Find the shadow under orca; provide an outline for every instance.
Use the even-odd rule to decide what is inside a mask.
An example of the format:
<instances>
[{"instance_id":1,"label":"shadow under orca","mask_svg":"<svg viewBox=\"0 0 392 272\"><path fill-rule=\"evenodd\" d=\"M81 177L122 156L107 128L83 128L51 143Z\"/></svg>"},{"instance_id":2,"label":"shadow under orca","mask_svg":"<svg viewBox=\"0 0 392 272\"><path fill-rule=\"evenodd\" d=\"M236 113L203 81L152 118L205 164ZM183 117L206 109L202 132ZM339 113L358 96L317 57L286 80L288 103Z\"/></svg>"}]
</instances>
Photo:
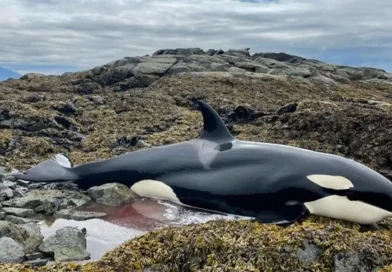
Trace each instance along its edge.
<instances>
[{"instance_id":1,"label":"shadow under orca","mask_svg":"<svg viewBox=\"0 0 392 272\"><path fill-rule=\"evenodd\" d=\"M51 182L74 181L82 190L107 183L116 182L127 185L141 197L162 199L199 209L228 214L250 217L262 223L283 224L290 224L310 214L351 221L363 224L371 224L392 216L392 183L379 173L353 160L339 156L285 145L238 140L229 131L216 111L203 101L196 101L203 117L204 126L201 137L187 141L135 151L104 160L73 166L69 159L60 154L33 167L23 173L14 173L16 178L33 182Z\"/></svg>"}]
</instances>

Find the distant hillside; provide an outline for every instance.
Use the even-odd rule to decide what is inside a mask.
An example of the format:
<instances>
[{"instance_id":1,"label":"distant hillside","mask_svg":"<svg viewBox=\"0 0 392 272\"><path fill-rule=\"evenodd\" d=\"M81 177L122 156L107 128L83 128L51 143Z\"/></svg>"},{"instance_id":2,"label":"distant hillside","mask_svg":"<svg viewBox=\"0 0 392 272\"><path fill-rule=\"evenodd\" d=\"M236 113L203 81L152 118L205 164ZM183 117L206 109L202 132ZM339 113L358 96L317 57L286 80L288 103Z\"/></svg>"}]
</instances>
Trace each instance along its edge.
<instances>
[{"instance_id":1,"label":"distant hillside","mask_svg":"<svg viewBox=\"0 0 392 272\"><path fill-rule=\"evenodd\" d=\"M21 76L21 75L13 71L5 69L6 68L0 67L0 81L7 80L5 79L12 78L20 78Z\"/></svg>"}]
</instances>

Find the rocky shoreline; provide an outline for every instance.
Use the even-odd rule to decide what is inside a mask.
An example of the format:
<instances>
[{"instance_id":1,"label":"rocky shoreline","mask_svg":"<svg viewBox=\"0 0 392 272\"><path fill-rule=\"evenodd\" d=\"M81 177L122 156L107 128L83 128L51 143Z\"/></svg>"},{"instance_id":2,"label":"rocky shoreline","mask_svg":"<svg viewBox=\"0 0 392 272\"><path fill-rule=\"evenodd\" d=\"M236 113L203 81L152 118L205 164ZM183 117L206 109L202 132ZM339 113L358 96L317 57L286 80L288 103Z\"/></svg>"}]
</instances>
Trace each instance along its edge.
<instances>
[{"instance_id":1,"label":"rocky shoreline","mask_svg":"<svg viewBox=\"0 0 392 272\"><path fill-rule=\"evenodd\" d=\"M86 250L86 229L81 229L66 227L59 230L55 234L44 241L39 228L36 223L46 220L50 217L77 220L86 220L94 218L101 218L107 215L102 212L82 211L74 209L92 202L101 203L105 205L113 206L131 202L136 196L130 189L121 184L107 184L97 187L92 187L86 192L80 192L75 184L68 182L54 184L36 183L31 184L27 181L15 180L8 174L3 171L0 175L0 194L1 198L0 205L0 262L23 263L36 266L44 265L49 261L79 261L89 259L89 254Z\"/></svg>"},{"instance_id":2,"label":"rocky shoreline","mask_svg":"<svg viewBox=\"0 0 392 272\"><path fill-rule=\"evenodd\" d=\"M90 254L86 250L86 229L67 227L44 240L36 223L50 218L81 220L106 217L106 213L77 210L82 206L92 202L113 206L131 202L136 196L129 188L118 184L108 184L82 192L74 183L43 184L14 180L7 174L13 169L24 170L59 153L67 154L75 164L98 160L136 150L190 139L198 136L201 128L201 117L191 101L197 98L204 99L217 109L232 133L241 139L287 144L341 155L359 160L392 180L392 75L380 69L351 67L328 64L282 53L258 53L251 55L248 49L221 51L190 48L159 50L151 56L125 58L85 71L54 76L27 74L19 80L12 79L0 83L0 264L1 271L20 271L22 267L39 271L61 271L72 268L77 271L142 271L148 267L157 271L245 271L363 271L374 271L392 264L391 253L391 221L382 222L377 229L365 230L354 224L316 218L311 218L288 228L261 226L245 221L218 221L154 231L128 242L109 252L100 260L81 265L51 262L88 260Z\"/></svg>"}]
</instances>

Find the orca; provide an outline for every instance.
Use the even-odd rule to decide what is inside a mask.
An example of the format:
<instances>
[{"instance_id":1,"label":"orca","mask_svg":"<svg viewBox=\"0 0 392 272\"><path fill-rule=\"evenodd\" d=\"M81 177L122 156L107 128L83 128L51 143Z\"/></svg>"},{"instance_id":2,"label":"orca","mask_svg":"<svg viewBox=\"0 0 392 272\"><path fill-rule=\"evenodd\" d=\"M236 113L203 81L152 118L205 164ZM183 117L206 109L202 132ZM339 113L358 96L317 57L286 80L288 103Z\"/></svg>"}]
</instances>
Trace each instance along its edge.
<instances>
[{"instance_id":1,"label":"orca","mask_svg":"<svg viewBox=\"0 0 392 272\"><path fill-rule=\"evenodd\" d=\"M182 142L143 149L113 157L109 159L74 166L68 158L60 154L54 158L46 160L24 172L13 174L16 178L33 182L51 182L74 181L81 190L111 182L122 183L129 187L141 197L166 200L178 204L219 213L248 217L265 224L289 225L311 214L354 222L365 225L376 223L392 215L392 183L379 173L356 161L336 155L286 145L240 140L232 135L217 112L208 104L198 99L197 104L203 118L203 130L198 138Z\"/></svg>"}]
</instances>

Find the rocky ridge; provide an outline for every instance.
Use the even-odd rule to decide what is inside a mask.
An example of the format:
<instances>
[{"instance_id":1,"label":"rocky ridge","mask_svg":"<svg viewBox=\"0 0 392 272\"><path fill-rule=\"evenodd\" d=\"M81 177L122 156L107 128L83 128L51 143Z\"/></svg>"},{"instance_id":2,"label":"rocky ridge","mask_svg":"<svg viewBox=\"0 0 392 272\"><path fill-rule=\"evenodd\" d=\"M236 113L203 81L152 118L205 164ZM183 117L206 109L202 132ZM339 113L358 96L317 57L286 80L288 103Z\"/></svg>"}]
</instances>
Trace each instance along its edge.
<instances>
[{"instance_id":1,"label":"rocky ridge","mask_svg":"<svg viewBox=\"0 0 392 272\"><path fill-rule=\"evenodd\" d=\"M102 159L134 150L172 143L198 137L201 127L201 116L194 106L193 100L201 98L217 109L232 133L241 139L281 143L342 155L361 161L392 180L392 106L392 75L382 70L371 68L358 68L328 64L282 53L257 53L251 56L248 50L203 50L196 48L159 50L151 56L139 57L128 57L85 71L54 76L29 74L18 80L10 80L0 83L0 153L0 178L0 220L17 225L33 224L44 216L56 216L81 220L106 215L77 212L76 208L92 200L114 206L132 200L132 193L126 187L113 194L114 185L105 185L106 196L102 195L102 188L95 188L83 193L73 183L55 184L34 184L9 179L6 173L14 168L25 169L58 153L66 153L75 164ZM164 259L180 268L192 264L201 269L205 260L209 260L203 270L244 271L244 256L250 260L249 271L266 271L266 259L278 261L282 256L280 251L256 260L255 244L246 243L245 249L237 249L227 255L217 255L215 245L225 249L249 236L240 230L243 222L205 223L191 228L180 228L154 232L151 244L142 238L123 246L107 255L94 271L114 271L118 268L155 266L160 271L171 271ZM321 236L307 237L309 243L316 246L304 247L302 251L290 250L288 262L294 267L299 264L297 257L305 255L312 259L307 267L311 272L323 268L335 271L355 271L363 266L366 271L392 264L388 247L390 243L390 221L383 222L377 231L362 231L355 225L347 225L342 229L339 222L314 223L314 219L290 228L291 233L281 241L283 229L267 229L268 240L258 232L251 238L257 241L282 242L278 248L283 248L306 233L321 232ZM175 233L182 233L187 239L176 242L195 245L187 250L192 259L188 259L165 244L165 252L160 241L165 241ZM132 263L118 257L123 251L139 252L151 247L162 254ZM14 256L16 260L29 262L26 253L22 256L23 243L7 235L5 252L14 249L8 256ZM223 241L208 236L205 243L200 244L204 227L222 231L222 238L227 228L234 235ZM334 237L352 237L354 242L365 238L366 243L349 243L341 247L332 239L326 248L322 241L330 231ZM352 255L359 250L365 255ZM85 257L87 253L82 251L78 256ZM274 271L286 271L275 267ZM198 252L199 244L204 249ZM248 229L258 227L246 225ZM310 257L321 254L321 258ZM90 268L78 266L80 270Z\"/></svg>"}]
</instances>

